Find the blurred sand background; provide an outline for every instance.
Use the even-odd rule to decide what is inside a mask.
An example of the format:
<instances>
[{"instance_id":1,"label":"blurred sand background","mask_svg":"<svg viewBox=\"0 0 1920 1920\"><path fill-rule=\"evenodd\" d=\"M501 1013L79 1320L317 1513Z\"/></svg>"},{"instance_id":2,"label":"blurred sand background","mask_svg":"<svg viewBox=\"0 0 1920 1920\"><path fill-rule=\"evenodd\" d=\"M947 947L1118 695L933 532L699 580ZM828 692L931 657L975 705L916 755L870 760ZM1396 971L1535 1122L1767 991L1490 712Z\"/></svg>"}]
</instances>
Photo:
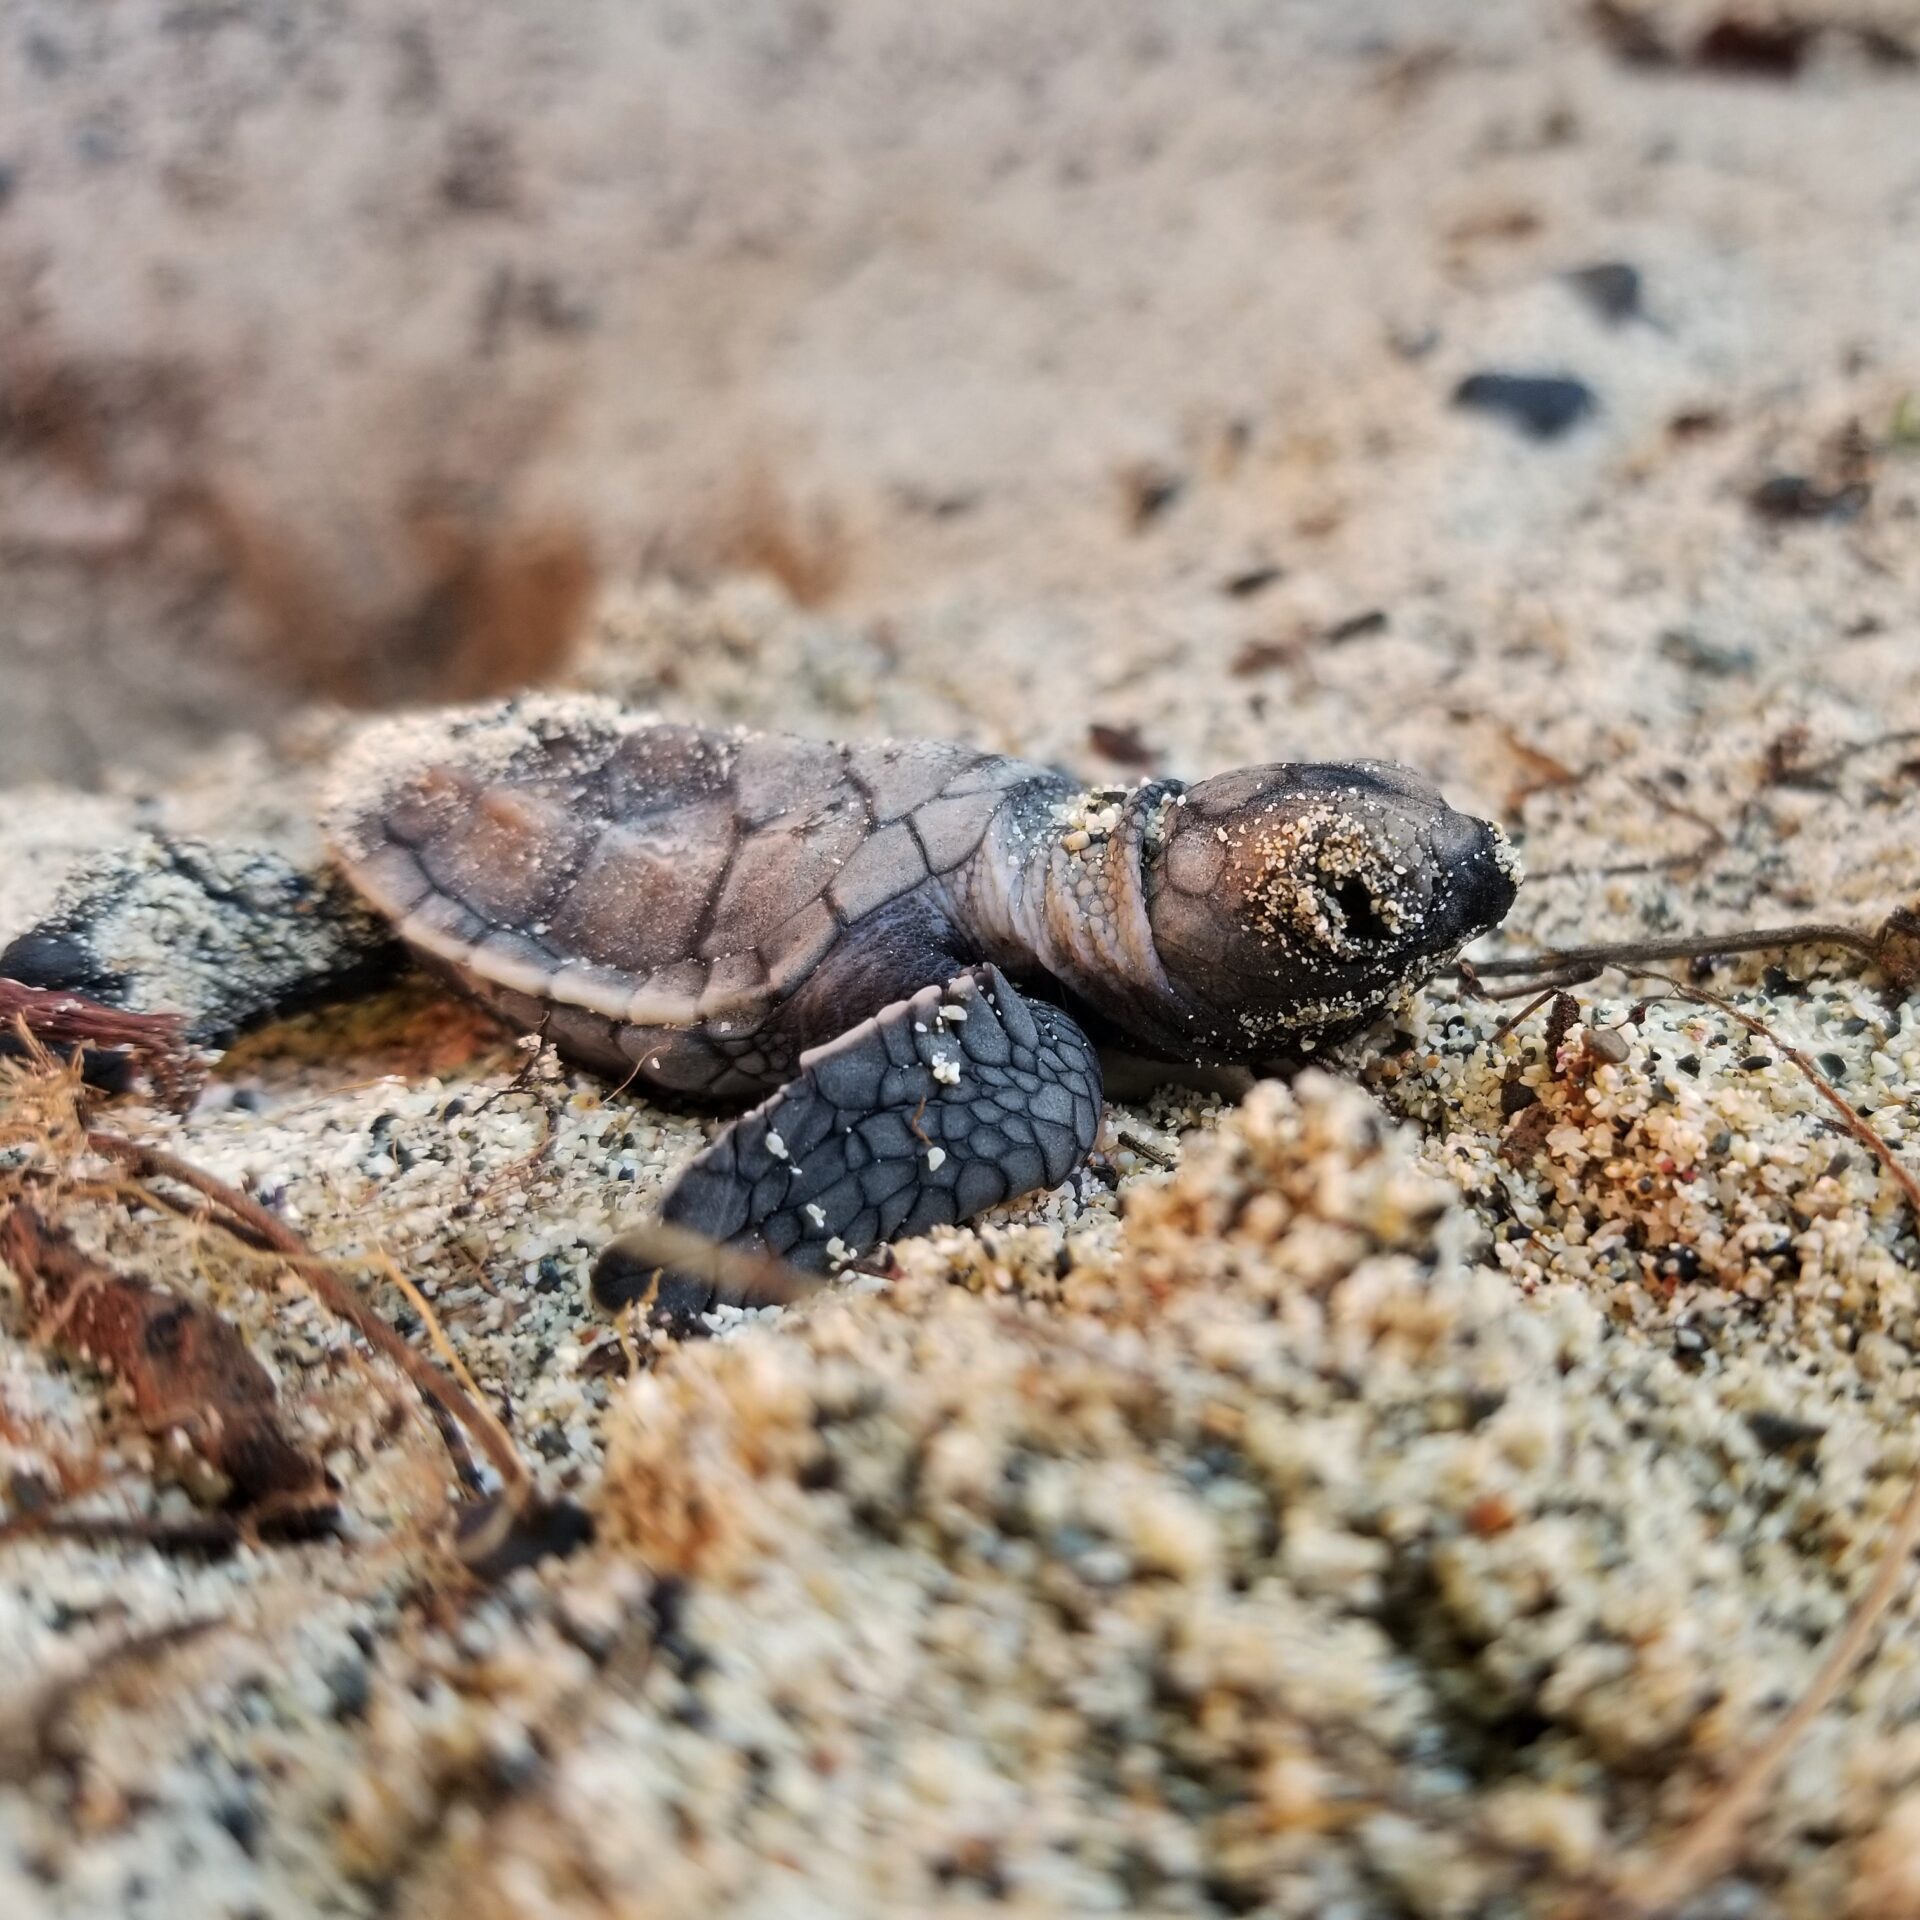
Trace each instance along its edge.
<instances>
[{"instance_id":1,"label":"blurred sand background","mask_svg":"<svg viewBox=\"0 0 1920 1920\"><path fill-rule=\"evenodd\" d=\"M1600 696L1625 715L1668 707L1683 667L1647 644L1681 620L1709 646L1803 652L1873 612L1867 580L1812 600L1780 588L1822 562L1773 548L1742 495L1774 463L1804 470L1849 420L1884 427L1904 394L1916 315L1914 87L1897 7L1813 7L1805 29L1698 62L1715 10L1359 0L1354 5L868 4L259 7L163 0L84 9L19 0L0 81L0 781L168 767L188 747L314 690L362 702L489 691L551 668L583 627L596 584L765 569L796 599L881 635L884 671L935 681L1063 660L1124 722L1152 709L1155 663L1216 678L1250 642L1292 644L1376 606L1419 649L1433 627L1529 615L1619 659ZM1575 372L1598 392L1596 421L1548 453L1446 407L1460 377L1482 367ZM1602 259L1641 270L1650 318L1607 326L1561 276ZM1279 586L1236 602L1221 583L1271 565Z\"/></svg>"},{"instance_id":2,"label":"blurred sand background","mask_svg":"<svg viewBox=\"0 0 1920 1920\"><path fill-rule=\"evenodd\" d=\"M1438 0L500 5L13 0L0 17L0 940L34 919L78 853L155 828L259 837L305 858L312 771L351 709L569 678L704 721L959 736L1115 777L1289 757L1396 756L1511 828L1532 875L1507 932L1524 947L1819 916L1871 926L1920 883L1920 10L1905 0ZM445 1457L406 1389L292 1288L148 1215L95 1222L112 1257L204 1297L242 1329L342 1485L342 1538L203 1561L148 1549L15 1542L0 1596L0 1909L37 1915L838 1916L910 1912L1609 1916L1785 1711L1864 1588L1914 1470L1920 1294L1902 1197L1777 1048L1719 1014L1606 981L1558 1033L1442 987L1297 1091L1114 1108L1100 1175L907 1249L892 1283L637 1364L584 1302L586 1263L704 1138L701 1125L565 1074L423 986L243 1042L190 1115L118 1110L343 1256L401 1262L541 1479L594 1516L599 1546L478 1592L451 1565ZM1895 1920L1920 1912L1920 1667L1901 1623L1807 1737L1690 1916ZM1802 1045L1911 1164L1920 1148L1920 1032L1854 956L1796 952L1702 976ZM109 1394L29 1335L13 1301L0 1383L6 1482L148 1519L191 1513ZM1578 379L1590 409L1554 438L1453 401L1483 372ZM99 1684L101 1649L186 1619L201 1638Z\"/></svg>"}]
</instances>

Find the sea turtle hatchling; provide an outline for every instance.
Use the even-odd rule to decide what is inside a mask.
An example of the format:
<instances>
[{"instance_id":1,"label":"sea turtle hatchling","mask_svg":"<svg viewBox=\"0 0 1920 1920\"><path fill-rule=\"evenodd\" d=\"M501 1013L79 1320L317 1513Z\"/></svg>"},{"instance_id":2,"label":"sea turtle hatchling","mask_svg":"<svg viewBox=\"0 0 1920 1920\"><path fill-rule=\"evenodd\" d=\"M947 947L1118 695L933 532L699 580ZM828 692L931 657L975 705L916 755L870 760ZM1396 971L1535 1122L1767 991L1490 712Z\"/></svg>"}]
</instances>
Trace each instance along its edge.
<instances>
[{"instance_id":1,"label":"sea turtle hatchling","mask_svg":"<svg viewBox=\"0 0 1920 1920\"><path fill-rule=\"evenodd\" d=\"M1183 783L1091 788L1041 765L930 740L849 745L670 724L589 696L555 696L375 723L345 753L332 779L326 830L346 879L416 954L478 1000L606 1075L698 1102L755 1104L684 1169L661 1203L664 1221L820 1272L879 1245L1064 1180L1094 1145L1103 1091L1095 1039L1172 1063L1255 1063L1300 1053L1359 1025L1503 918L1515 895L1514 860L1497 828L1450 809L1426 780L1386 762L1270 765ZM712 1301L711 1283L667 1274L653 1302L658 1318L685 1325ZM620 1304L654 1276L603 1255L594 1282L602 1305Z\"/></svg>"}]
</instances>

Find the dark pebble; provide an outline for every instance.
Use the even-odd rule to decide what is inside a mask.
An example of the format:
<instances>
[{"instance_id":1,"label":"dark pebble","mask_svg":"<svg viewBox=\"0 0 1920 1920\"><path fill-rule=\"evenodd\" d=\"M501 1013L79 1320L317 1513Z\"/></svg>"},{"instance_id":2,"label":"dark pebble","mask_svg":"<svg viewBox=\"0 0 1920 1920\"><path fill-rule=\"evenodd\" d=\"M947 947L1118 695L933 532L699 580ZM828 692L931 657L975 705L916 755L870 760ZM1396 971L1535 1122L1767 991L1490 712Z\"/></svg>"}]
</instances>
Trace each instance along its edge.
<instances>
[{"instance_id":1,"label":"dark pebble","mask_svg":"<svg viewBox=\"0 0 1920 1920\"><path fill-rule=\"evenodd\" d=\"M355 1721L364 1715L370 1703L372 1690L370 1674L365 1662L343 1657L328 1667L321 1676L329 1698L332 1717L341 1722Z\"/></svg>"},{"instance_id":2,"label":"dark pebble","mask_svg":"<svg viewBox=\"0 0 1920 1920\"><path fill-rule=\"evenodd\" d=\"M1584 382L1568 376L1522 375L1487 372L1467 376L1454 391L1453 402L1458 407L1500 415L1532 438L1544 441L1562 436L1598 408L1596 395Z\"/></svg>"},{"instance_id":3,"label":"dark pebble","mask_svg":"<svg viewBox=\"0 0 1920 1920\"><path fill-rule=\"evenodd\" d=\"M1511 1116L1521 1112L1537 1103L1539 1095L1534 1088L1517 1079L1508 1079L1502 1083L1500 1098L1500 1111L1505 1116Z\"/></svg>"},{"instance_id":4,"label":"dark pebble","mask_svg":"<svg viewBox=\"0 0 1920 1920\"><path fill-rule=\"evenodd\" d=\"M1565 277L1567 282L1598 316L1610 323L1617 324L1642 316L1642 280L1638 269L1625 261L1605 261L1572 270Z\"/></svg>"},{"instance_id":5,"label":"dark pebble","mask_svg":"<svg viewBox=\"0 0 1920 1920\"><path fill-rule=\"evenodd\" d=\"M214 1817L230 1836L243 1854L250 1858L255 1858L261 1824L261 1816L258 1807L248 1800L232 1798L221 1801L214 1809Z\"/></svg>"},{"instance_id":6,"label":"dark pebble","mask_svg":"<svg viewBox=\"0 0 1920 1920\"><path fill-rule=\"evenodd\" d=\"M1768 477L1754 488L1748 499L1752 509L1764 518L1776 521L1848 520L1857 517L1870 498L1870 488L1861 482L1828 490L1804 475L1781 474Z\"/></svg>"},{"instance_id":7,"label":"dark pebble","mask_svg":"<svg viewBox=\"0 0 1920 1920\"><path fill-rule=\"evenodd\" d=\"M1586 1043L1588 1051L1602 1060L1615 1064L1624 1063L1630 1056L1631 1044L1625 1035L1612 1028L1599 1028L1588 1032Z\"/></svg>"},{"instance_id":8,"label":"dark pebble","mask_svg":"<svg viewBox=\"0 0 1920 1920\"><path fill-rule=\"evenodd\" d=\"M1284 568L1268 565L1249 568L1229 576L1222 584L1222 591L1232 598L1248 598L1258 594L1284 577Z\"/></svg>"},{"instance_id":9,"label":"dark pebble","mask_svg":"<svg viewBox=\"0 0 1920 1920\"><path fill-rule=\"evenodd\" d=\"M1667 422L1667 432L1674 438L1683 440L1694 439L1717 432L1725 426L1725 417L1719 410L1707 407L1695 407L1677 411Z\"/></svg>"},{"instance_id":10,"label":"dark pebble","mask_svg":"<svg viewBox=\"0 0 1920 1920\"><path fill-rule=\"evenodd\" d=\"M1683 1326L1676 1330L1673 1337L1673 1350L1676 1361L1683 1365L1699 1367L1712 1344L1705 1330L1695 1326Z\"/></svg>"},{"instance_id":11,"label":"dark pebble","mask_svg":"<svg viewBox=\"0 0 1920 1920\"><path fill-rule=\"evenodd\" d=\"M1655 1273L1661 1279L1677 1283L1689 1283L1697 1279L1700 1271L1700 1260L1696 1248L1681 1244L1672 1244L1661 1250L1655 1261Z\"/></svg>"},{"instance_id":12,"label":"dark pebble","mask_svg":"<svg viewBox=\"0 0 1920 1920\"><path fill-rule=\"evenodd\" d=\"M1322 637L1325 644L1334 645L1386 631L1390 617L1384 610L1371 609L1339 621L1325 631Z\"/></svg>"},{"instance_id":13,"label":"dark pebble","mask_svg":"<svg viewBox=\"0 0 1920 1920\"><path fill-rule=\"evenodd\" d=\"M1753 78L1790 80L1799 72L1815 35L1811 25L1788 18L1767 20L1731 10L1708 26L1691 51L1694 64L1708 71Z\"/></svg>"},{"instance_id":14,"label":"dark pebble","mask_svg":"<svg viewBox=\"0 0 1920 1920\"><path fill-rule=\"evenodd\" d=\"M1813 1445L1825 1436L1826 1427L1790 1416L1760 1409L1746 1414L1746 1423L1763 1449L1770 1453L1778 1454Z\"/></svg>"},{"instance_id":15,"label":"dark pebble","mask_svg":"<svg viewBox=\"0 0 1920 1920\"><path fill-rule=\"evenodd\" d=\"M1186 489L1187 482L1185 476L1157 466L1147 465L1132 470L1123 477L1128 524L1135 531L1142 530L1158 519L1177 502Z\"/></svg>"},{"instance_id":16,"label":"dark pebble","mask_svg":"<svg viewBox=\"0 0 1920 1920\"><path fill-rule=\"evenodd\" d=\"M1753 673L1756 658L1750 648L1715 645L1684 629L1669 629L1660 635L1658 646L1662 656L1692 670L1714 677L1728 677Z\"/></svg>"},{"instance_id":17,"label":"dark pebble","mask_svg":"<svg viewBox=\"0 0 1920 1920\"><path fill-rule=\"evenodd\" d=\"M1137 726L1095 722L1088 729L1089 744L1093 751L1116 764L1136 768L1150 768L1158 758L1157 752L1142 736Z\"/></svg>"}]
</instances>

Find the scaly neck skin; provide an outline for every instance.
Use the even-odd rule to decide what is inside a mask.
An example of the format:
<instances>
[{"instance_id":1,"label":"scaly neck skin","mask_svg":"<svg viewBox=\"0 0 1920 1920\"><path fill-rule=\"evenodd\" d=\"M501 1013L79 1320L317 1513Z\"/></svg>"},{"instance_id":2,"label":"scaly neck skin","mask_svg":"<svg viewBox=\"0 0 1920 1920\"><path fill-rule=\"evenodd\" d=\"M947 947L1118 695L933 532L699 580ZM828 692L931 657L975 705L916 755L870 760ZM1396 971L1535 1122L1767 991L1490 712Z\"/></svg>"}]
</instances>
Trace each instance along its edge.
<instances>
[{"instance_id":1,"label":"scaly neck skin","mask_svg":"<svg viewBox=\"0 0 1920 1920\"><path fill-rule=\"evenodd\" d=\"M1203 1015L1173 986L1159 960L1148 920L1143 866L1157 845L1161 819L1182 790L1177 783L1151 782L1135 788L1029 789L998 813L965 875L965 906L972 931L1010 973L1041 969L1122 1028L1136 1043L1186 1058Z\"/></svg>"}]
</instances>

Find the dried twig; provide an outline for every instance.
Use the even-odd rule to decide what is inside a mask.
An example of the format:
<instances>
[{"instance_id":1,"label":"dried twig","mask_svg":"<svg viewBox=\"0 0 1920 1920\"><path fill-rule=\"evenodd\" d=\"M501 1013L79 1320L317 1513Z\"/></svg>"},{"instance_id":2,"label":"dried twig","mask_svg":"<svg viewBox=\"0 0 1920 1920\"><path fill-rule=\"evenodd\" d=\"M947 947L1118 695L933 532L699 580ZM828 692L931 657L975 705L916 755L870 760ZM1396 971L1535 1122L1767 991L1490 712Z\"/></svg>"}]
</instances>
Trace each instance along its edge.
<instances>
[{"instance_id":1,"label":"dried twig","mask_svg":"<svg viewBox=\"0 0 1920 1920\"><path fill-rule=\"evenodd\" d=\"M1884 965L1891 935L1905 930L1891 924L1903 917L1896 915L1876 934L1838 923L1798 923L1776 928L1738 929L1722 933L1636 940L1545 951L1532 955L1462 963L1454 971L1477 978L1557 975L1582 968L1590 974L1607 967L1633 969L1645 961L1702 958L1787 948L1804 945L1838 945Z\"/></svg>"},{"instance_id":2,"label":"dried twig","mask_svg":"<svg viewBox=\"0 0 1920 1920\"><path fill-rule=\"evenodd\" d=\"M86 1083L111 1092L126 1091L134 1067L145 1071L156 1092L169 1103L182 1100L191 1090L200 1069L184 1037L185 1022L177 1015L133 1012L111 1007L78 992L38 989L7 978L0 978L0 1051L31 1057L34 1044L61 1058L77 1053Z\"/></svg>"},{"instance_id":3,"label":"dried twig","mask_svg":"<svg viewBox=\"0 0 1920 1920\"><path fill-rule=\"evenodd\" d=\"M1533 1013L1559 990L1558 982L1550 982L1541 988L1528 1000L1527 1004L1502 1023L1488 1039L1489 1047L1495 1046L1516 1028L1530 1018ZM1549 1047L1549 1057L1556 1050ZM1525 989L1513 990L1516 995ZM1500 998L1498 994L1488 998Z\"/></svg>"},{"instance_id":4,"label":"dried twig","mask_svg":"<svg viewBox=\"0 0 1920 1920\"><path fill-rule=\"evenodd\" d=\"M210 1513L182 1521L165 1521L129 1515L85 1515L34 1510L0 1522L0 1545L10 1545L38 1538L92 1545L146 1545L164 1552L224 1555L258 1536L257 1530L238 1516Z\"/></svg>"},{"instance_id":5,"label":"dried twig","mask_svg":"<svg viewBox=\"0 0 1920 1920\"><path fill-rule=\"evenodd\" d=\"M1177 1165L1177 1157L1130 1130L1116 1129L1115 1138L1118 1145L1135 1153L1158 1168L1169 1169Z\"/></svg>"},{"instance_id":6,"label":"dried twig","mask_svg":"<svg viewBox=\"0 0 1920 1920\"><path fill-rule=\"evenodd\" d=\"M207 1201L213 1222L231 1232L236 1223L298 1273L331 1312L348 1322L374 1349L394 1363L479 1445L500 1475L513 1502L530 1496L530 1476L505 1430L438 1366L414 1349L370 1307L331 1265L313 1254L299 1235L245 1194L163 1150L104 1131L89 1130L88 1146L146 1178L166 1179L191 1189Z\"/></svg>"}]
</instances>

